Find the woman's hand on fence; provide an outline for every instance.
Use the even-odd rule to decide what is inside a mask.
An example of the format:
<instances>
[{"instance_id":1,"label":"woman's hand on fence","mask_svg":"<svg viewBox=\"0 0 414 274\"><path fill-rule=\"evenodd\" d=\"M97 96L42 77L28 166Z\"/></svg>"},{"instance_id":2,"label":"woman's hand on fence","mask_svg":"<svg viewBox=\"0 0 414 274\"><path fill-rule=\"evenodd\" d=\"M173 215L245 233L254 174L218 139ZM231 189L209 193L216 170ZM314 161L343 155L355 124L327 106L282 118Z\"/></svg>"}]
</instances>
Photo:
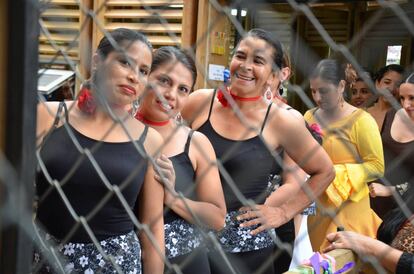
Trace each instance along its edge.
<instances>
[{"instance_id":1,"label":"woman's hand on fence","mask_svg":"<svg viewBox=\"0 0 414 274\"><path fill-rule=\"evenodd\" d=\"M274 207L266 205L257 205L253 207L244 207L240 208L240 211L245 213L240 214L236 219L240 221L245 221L240 224L241 227L249 227L259 225L258 227L250 232L253 236L261 232L269 229L276 228L285 223L285 215L282 209L278 207Z\"/></svg>"},{"instance_id":2,"label":"woman's hand on fence","mask_svg":"<svg viewBox=\"0 0 414 274\"><path fill-rule=\"evenodd\" d=\"M374 198L377 197L386 197L391 196L393 191L395 187L391 186L386 186L382 184L378 183L371 183L369 186L369 190L370 196Z\"/></svg>"},{"instance_id":3,"label":"woman's hand on fence","mask_svg":"<svg viewBox=\"0 0 414 274\"><path fill-rule=\"evenodd\" d=\"M359 255L372 255L373 249L377 248L377 245L381 243L377 240L354 232L348 231L340 231L342 232L331 233L327 235L327 240L331 243L322 252L328 252L335 249L350 249Z\"/></svg>"},{"instance_id":4,"label":"woman's hand on fence","mask_svg":"<svg viewBox=\"0 0 414 274\"><path fill-rule=\"evenodd\" d=\"M178 196L175 190L175 178L176 180L175 171L172 163L169 158L162 154L156 161L157 168L155 168L155 173L154 177L159 183L163 184L164 188L164 203L168 205L172 203L176 198Z\"/></svg>"}]
</instances>

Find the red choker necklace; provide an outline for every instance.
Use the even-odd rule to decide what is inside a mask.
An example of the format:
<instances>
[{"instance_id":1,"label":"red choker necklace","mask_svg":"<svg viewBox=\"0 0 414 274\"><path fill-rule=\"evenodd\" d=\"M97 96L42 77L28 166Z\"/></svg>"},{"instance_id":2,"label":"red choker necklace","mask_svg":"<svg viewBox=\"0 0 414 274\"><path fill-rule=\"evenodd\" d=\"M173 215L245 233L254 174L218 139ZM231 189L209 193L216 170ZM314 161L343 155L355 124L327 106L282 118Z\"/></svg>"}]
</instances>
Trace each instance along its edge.
<instances>
[{"instance_id":1,"label":"red choker necklace","mask_svg":"<svg viewBox=\"0 0 414 274\"><path fill-rule=\"evenodd\" d=\"M165 121L161 121L159 122L150 120L145 118L143 114L139 112L137 112L135 116L136 119L147 125L152 126L162 126L167 125L170 121L169 119Z\"/></svg>"},{"instance_id":2,"label":"red choker necklace","mask_svg":"<svg viewBox=\"0 0 414 274\"><path fill-rule=\"evenodd\" d=\"M95 112L96 108L96 103L95 99L90 91L87 87L82 87L82 88L79 93L77 107L83 112L87 114L91 114Z\"/></svg>"},{"instance_id":3,"label":"red choker necklace","mask_svg":"<svg viewBox=\"0 0 414 274\"><path fill-rule=\"evenodd\" d=\"M226 91L235 101L245 101L243 102L250 101L256 101L262 98L262 96L248 97L243 97L236 95L232 93L231 92L227 86ZM229 106L229 103L222 90L223 89L218 89L217 94L217 98L224 108L225 107Z\"/></svg>"}]
</instances>

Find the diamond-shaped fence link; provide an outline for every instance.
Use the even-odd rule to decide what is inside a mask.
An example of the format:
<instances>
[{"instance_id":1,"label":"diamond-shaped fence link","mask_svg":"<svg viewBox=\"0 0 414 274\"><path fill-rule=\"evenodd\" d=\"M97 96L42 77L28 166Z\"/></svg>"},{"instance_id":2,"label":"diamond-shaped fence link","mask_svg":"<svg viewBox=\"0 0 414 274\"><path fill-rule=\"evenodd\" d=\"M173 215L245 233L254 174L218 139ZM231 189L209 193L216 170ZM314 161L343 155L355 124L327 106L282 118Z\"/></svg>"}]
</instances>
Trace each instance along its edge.
<instances>
[{"instance_id":1,"label":"diamond-shaped fence link","mask_svg":"<svg viewBox=\"0 0 414 274\"><path fill-rule=\"evenodd\" d=\"M413 70L414 7L412 1L258 1L100 0L41 0L39 7L39 62L39 78L46 77L49 69L74 71L73 78L49 93L38 91L39 119L47 119L37 139L36 196L23 198L33 205L33 211L16 217L13 209L19 190L15 172L4 156L0 154L1 210L1 231L13 223L31 238L34 249L32 273L155 273L164 267L165 273L282 273L298 265L320 248L339 243L340 237L323 242L327 232L337 227L375 237L381 221L370 207L395 206L394 214L400 216L398 228L392 227L390 246L404 248L398 241L406 240L412 246L412 212L411 191L414 148L413 80L408 84L401 83ZM165 46L185 47L196 62L198 80L187 104L196 103L195 107L184 106L183 119L177 115L176 126L166 134L160 129L163 142L156 133L134 118L148 96L154 93L158 104L169 114L176 114L155 82L151 83L137 58L129 53L134 44L118 43L113 31L120 28L137 30L146 36L155 49ZM96 72L114 64L97 63L96 49L102 37L121 56L144 86L138 89L138 99L129 103L123 112L113 105L97 86L108 79L97 79ZM211 156L205 142L193 137L188 158L194 173L192 187L183 193L173 190L159 158L190 127L196 130L206 127L204 122L210 122L210 135L203 130L217 154L217 159ZM294 132L308 136L301 113L311 109L304 117L314 131L321 130L325 154L316 142L308 146L296 143L307 151L297 152L281 136L291 128L277 125L282 112L298 129ZM223 196L221 192L201 194L201 186L213 178L214 172L219 172L227 210L222 222L225 226L216 231L203 219L207 211L224 209L211 202L199 200L203 196L214 196L215 202ZM272 87L272 107L246 111L244 99L227 91L240 80L244 86ZM265 58L275 55L275 48L269 41L258 51L257 39L244 39L251 28L262 28L283 44L284 61L280 63ZM79 110L85 86L94 90L93 96L104 114L105 127L89 128L98 123ZM347 75L338 83L330 81L326 68L318 73L317 62L327 58L334 58L347 65ZM380 256L360 256L361 262L369 262L371 266L357 264L350 273L387 273L382 260L391 251L390 247ZM315 161L327 156L331 157L337 177L330 185L313 180L322 170ZM269 226L257 236L250 234L250 229L241 227L240 214L252 214L249 219ZM220 64L218 75L225 67L230 69L230 80L226 83L213 76L213 64ZM172 203L182 204L182 208L173 210L164 204L162 212L157 210L169 192L175 194ZM384 65L400 63L403 72L394 67L375 78L370 77ZM175 226L163 218L172 211L183 222ZM358 253L361 240L350 238L347 245ZM265 71L260 69L268 65L277 77L263 80ZM194 100L202 88L214 89L209 96ZM255 174L269 162L273 165L269 174ZM254 187L240 183L265 177ZM203 162L203 172L198 172L194 154ZM112 231L104 231L96 220L105 221ZM343 97L331 97L342 84ZM165 75L174 74L177 66L168 66ZM132 232L120 233L126 221ZM185 237L197 240L182 247ZM124 159L141 159L131 163L115 162ZM236 68L233 60L249 63ZM124 178L113 174L130 170ZM292 142L309 139L290 136ZM65 104L51 103L52 100L66 100ZM295 217L286 214L286 208L295 212ZM158 230L161 221L168 233ZM292 77L283 77L287 67ZM234 158L249 156L234 164ZM145 47L136 55L143 58ZM172 64L179 65L181 61L177 57ZM70 91L56 98L65 88ZM58 144L59 138L66 138L65 143ZM57 215L55 207L65 209ZM160 267L149 268L156 261ZM242 167L243 160L252 165ZM274 166L282 168L276 175ZM129 221L118 220L119 214ZM135 187L138 179L142 189ZM295 112L283 100L299 111ZM389 217L382 216L385 225ZM245 42L239 51L240 40ZM224 123L219 119L233 119ZM398 95L400 85L404 91ZM339 255L336 260L344 264ZM360 91L357 82L364 86ZM157 129L160 125L148 124ZM90 200L97 201L90 207Z\"/></svg>"}]
</instances>

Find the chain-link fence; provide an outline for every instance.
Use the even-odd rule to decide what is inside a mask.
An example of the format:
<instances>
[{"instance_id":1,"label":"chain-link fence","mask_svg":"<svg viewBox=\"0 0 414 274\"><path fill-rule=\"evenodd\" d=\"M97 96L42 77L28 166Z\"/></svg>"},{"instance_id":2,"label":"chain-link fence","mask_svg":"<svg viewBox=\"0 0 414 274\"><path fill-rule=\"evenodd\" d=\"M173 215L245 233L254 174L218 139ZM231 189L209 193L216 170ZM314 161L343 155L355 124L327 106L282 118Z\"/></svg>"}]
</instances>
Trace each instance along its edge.
<instances>
[{"instance_id":1,"label":"chain-link fence","mask_svg":"<svg viewBox=\"0 0 414 274\"><path fill-rule=\"evenodd\" d=\"M371 206L379 215L396 207L400 229L393 227L389 244L397 248L404 248L403 240L410 242L411 198L413 142L412 86L405 87L400 97L398 90L403 80L413 70L414 4L410 1L276 1L82 0L29 0L39 14L39 40L23 43L39 45L38 93L21 92L33 100L38 99L38 117L48 120L37 140L31 139L32 146L23 165L1 155L0 178L2 194L1 199L2 262L10 260L9 267L2 266L3 271L69 273L137 273L149 271L145 264L154 260L165 265L165 273L279 273L287 271L293 256L292 268L321 247L332 246L332 242L341 247L340 238L324 241L326 234L340 227L375 237L381 220L370 210ZM187 48L195 60L198 73L195 89L214 88L215 92L198 102L192 113L182 112L187 121L179 119L174 130L164 135L163 142L157 142L153 131L131 125L131 116L154 88L145 88L126 116L113 107L100 92L95 94L110 121L107 127L88 128L79 116L79 103L69 103L85 95L81 89L100 68L94 55L100 40L106 38L110 46L125 55L125 61L139 66L123 43L118 44L111 32L119 28L127 28L142 32L154 47L177 46ZM283 102L304 113L308 124L317 133L322 128L323 146L335 166L337 177L326 190L319 189L327 183L311 181L321 169L310 163L319 157L321 146L316 144L302 154L286 146L301 167L310 172L309 186L304 173L295 166L285 166L286 155L273 137L282 135L269 130L279 117L276 110L267 107L254 114L247 112L239 102L244 100L225 92L239 78L246 82L261 78L253 68L239 70L231 67L233 55L239 60L249 59L249 49L255 49L257 43L246 40L244 52L236 52L238 43L253 28L263 28L283 44L284 60L270 65L277 76L270 86L275 97L272 108L285 110L294 125L303 118ZM160 153L182 134L187 125L201 130L210 139L218 158L212 159L203 142L196 138L192 139L188 158L195 173L191 188L177 194L167 185L168 177L157 160ZM219 233L211 230L193 202L200 198L199 187L213 177L215 170L219 172L227 208L226 225ZM311 80L326 79L323 73L315 74L317 62L326 58L335 58L343 64L350 64L345 71L353 77L343 77L343 96L333 98L337 112L323 112L327 87ZM239 228L238 210L241 206L251 219L272 225L271 216L286 216L280 211L291 205L297 216L288 222L274 221L279 226L252 236L249 228ZM164 212L157 211L161 186L168 192L173 192L184 208L173 210L164 205ZM350 270L385 273L387 265L382 264L390 249L380 256L365 258L373 267L360 264ZM219 108L229 110L239 126L230 131L221 127ZM255 52L254 66L266 66L265 54ZM299 188L283 196L287 177ZM194 163L195 153L206 167L198 173ZM156 227L161 219L166 228L163 242ZM157 91L159 103L172 112L162 93ZM261 178L254 189L247 189L241 182L254 181ZM231 161L243 154L248 167ZM178 216L174 223L163 219L171 211ZM18 174L22 165L38 175ZM375 119L345 103L338 98L369 112ZM14 107L27 112L32 108L20 103ZM145 72L140 71L137 82L146 80ZM155 173L160 174L163 185L152 178ZM230 68L231 80L225 79L225 68ZM270 162L265 174L255 174ZM125 225L135 232L121 234ZM286 200L269 203L271 196ZM346 263L339 255L335 260L342 266ZM398 123L401 113L408 113L409 119L404 118ZM348 240L356 252L359 243ZM143 184L141 191L134 185L137 180ZM389 64L402 64L398 66L379 70ZM65 105L47 102L68 100ZM129 172L125 178L112 173ZM206 120L210 123L210 131L204 129ZM263 51L274 50L268 43ZM143 269L139 262L142 247ZM114 141L128 146L112 146ZM383 154L385 158L385 178L383 174ZM336 88L342 84L327 81ZM185 248L179 245L181 241L189 245ZM36 164L30 162L31 157L36 157ZM140 236L141 248L135 234ZM214 210L206 207L200 211ZM284 130L276 125L273 129Z\"/></svg>"}]
</instances>

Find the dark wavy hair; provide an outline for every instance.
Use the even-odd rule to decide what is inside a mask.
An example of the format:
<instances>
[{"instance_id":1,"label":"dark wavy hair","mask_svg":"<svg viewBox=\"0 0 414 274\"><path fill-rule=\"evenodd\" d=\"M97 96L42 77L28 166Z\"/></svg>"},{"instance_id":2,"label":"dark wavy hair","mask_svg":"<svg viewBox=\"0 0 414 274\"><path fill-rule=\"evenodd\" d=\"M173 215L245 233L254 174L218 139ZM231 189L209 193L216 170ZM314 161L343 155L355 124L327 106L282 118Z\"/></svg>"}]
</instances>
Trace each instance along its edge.
<instances>
[{"instance_id":1,"label":"dark wavy hair","mask_svg":"<svg viewBox=\"0 0 414 274\"><path fill-rule=\"evenodd\" d=\"M398 73L402 75L404 74L404 69L401 65L395 64L391 64L389 65L388 65L379 69L375 74L373 78L375 79L373 80L380 82L381 80L387 72L393 71Z\"/></svg>"},{"instance_id":2,"label":"dark wavy hair","mask_svg":"<svg viewBox=\"0 0 414 274\"><path fill-rule=\"evenodd\" d=\"M146 45L152 52L152 46L146 36L141 33L137 31L125 28L119 28L109 32L109 36L104 36L100 41L97 47L96 53L103 59L105 59L112 52L116 50L116 45L125 45L125 43L133 44L135 41L139 41Z\"/></svg>"},{"instance_id":3,"label":"dark wavy hair","mask_svg":"<svg viewBox=\"0 0 414 274\"><path fill-rule=\"evenodd\" d=\"M273 50L273 54L272 58L273 63L272 67L273 71L280 69L283 67L283 51L281 42L269 32L265 30L258 28L254 28L249 31L238 43L237 48L240 43L240 42L249 37L260 39L266 42Z\"/></svg>"},{"instance_id":4,"label":"dark wavy hair","mask_svg":"<svg viewBox=\"0 0 414 274\"><path fill-rule=\"evenodd\" d=\"M197 76L197 71L194 59L188 51L174 47L170 46L161 47L155 51L151 68L151 72L157 70L161 66L168 63L174 62L178 62L182 64L191 72L192 76L192 85L191 89L193 89Z\"/></svg>"}]
</instances>

